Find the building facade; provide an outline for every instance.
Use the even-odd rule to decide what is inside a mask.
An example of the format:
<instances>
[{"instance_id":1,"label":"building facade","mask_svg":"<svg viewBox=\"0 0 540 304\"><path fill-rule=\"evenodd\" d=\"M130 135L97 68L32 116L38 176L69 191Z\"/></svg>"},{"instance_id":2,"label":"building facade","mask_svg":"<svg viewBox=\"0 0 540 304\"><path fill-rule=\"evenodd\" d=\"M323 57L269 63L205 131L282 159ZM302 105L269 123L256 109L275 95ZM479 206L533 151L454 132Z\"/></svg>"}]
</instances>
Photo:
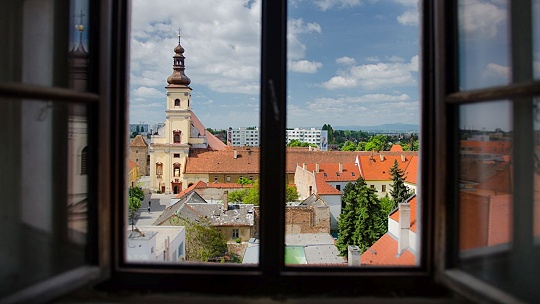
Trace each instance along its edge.
<instances>
[{"instance_id":1,"label":"building facade","mask_svg":"<svg viewBox=\"0 0 540 304\"><path fill-rule=\"evenodd\" d=\"M316 128L311 128L307 129L301 128L296 128L292 129L287 129L286 132L287 144L292 140L297 140L301 142L307 142L307 143L319 145L321 142L321 130Z\"/></svg>"},{"instance_id":2,"label":"building facade","mask_svg":"<svg viewBox=\"0 0 540 304\"><path fill-rule=\"evenodd\" d=\"M209 132L207 132L202 124L191 110L191 79L185 75L184 50L180 43L180 33L178 45L174 48L173 65L173 74L167 78L166 95L166 119L163 126L157 130L157 135L152 135L150 146L150 164L151 190L163 193L172 193L176 194L188 187L183 182L183 172L191 149L201 149L218 150L226 148L225 144L220 141Z\"/></svg>"},{"instance_id":3,"label":"building facade","mask_svg":"<svg viewBox=\"0 0 540 304\"><path fill-rule=\"evenodd\" d=\"M258 127L240 127L237 129L228 128L227 133L227 145L232 146L238 147L245 146L254 147L258 147L259 143L260 131Z\"/></svg>"}]
</instances>

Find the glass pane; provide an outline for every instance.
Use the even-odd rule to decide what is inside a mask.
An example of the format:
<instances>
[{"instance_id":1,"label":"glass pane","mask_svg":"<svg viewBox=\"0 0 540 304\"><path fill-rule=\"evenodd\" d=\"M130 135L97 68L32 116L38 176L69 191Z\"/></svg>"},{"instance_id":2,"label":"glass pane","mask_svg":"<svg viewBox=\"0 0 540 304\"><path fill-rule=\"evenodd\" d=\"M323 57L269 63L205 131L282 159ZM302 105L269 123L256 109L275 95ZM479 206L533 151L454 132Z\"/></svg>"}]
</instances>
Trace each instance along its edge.
<instances>
[{"instance_id":1,"label":"glass pane","mask_svg":"<svg viewBox=\"0 0 540 304\"><path fill-rule=\"evenodd\" d=\"M418 165L419 99L418 91L419 29L418 7L416 1L399 4L381 1L362 2L324 1L289 1L288 31L287 168L286 246L285 265L307 264L313 266L414 266L419 262L420 229L417 224L417 199L415 195ZM394 166L399 177L394 185L391 172Z\"/></svg>"},{"instance_id":2,"label":"glass pane","mask_svg":"<svg viewBox=\"0 0 540 304\"><path fill-rule=\"evenodd\" d=\"M460 0L458 4L459 42L459 84L460 90L469 90L509 84L511 75L509 44L508 1L492 1Z\"/></svg>"},{"instance_id":3,"label":"glass pane","mask_svg":"<svg viewBox=\"0 0 540 304\"><path fill-rule=\"evenodd\" d=\"M89 40L89 33L91 29L91 25L89 23L89 13L88 0L71 0L71 4L70 9L71 13L70 24L70 33L68 59L69 59L69 87L83 92L89 88L88 80L89 74L90 49Z\"/></svg>"},{"instance_id":4,"label":"glass pane","mask_svg":"<svg viewBox=\"0 0 540 304\"><path fill-rule=\"evenodd\" d=\"M133 0L132 13L129 133L130 150L129 159L129 184L131 196L139 199L130 198L132 206L128 219L126 245L127 261L182 263L195 262L258 263L258 230L259 122L260 28L261 10L260 1L189 1L180 5L175 1L155 1Z\"/></svg>"},{"instance_id":5,"label":"glass pane","mask_svg":"<svg viewBox=\"0 0 540 304\"><path fill-rule=\"evenodd\" d=\"M5 144L9 148L1 149L1 158L6 160L1 176L2 204L2 212L0 224L0 238L4 243L0 250L2 264L0 268L0 297L9 294L55 275L85 264L87 248L87 211L90 207L87 195L91 156L88 133L87 113L84 107L69 106L64 103L55 103L47 101L1 99L0 123L4 130L11 130Z\"/></svg>"},{"instance_id":6,"label":"glass pane","mask_svg":"<svg viewBox=\"0 0 540 304\"><path fill-rule=\"evenodd\" d=\"M508 250L508 246L511 241L512 221L511 211L512 207L512 168L511 164L512 142L512 135L511 102L490 102L486 103L460 106L460 171L459 240L460 256L464 258L477 255L485 255L487 250L494 252Z\"/></svg>"}]
</instances>

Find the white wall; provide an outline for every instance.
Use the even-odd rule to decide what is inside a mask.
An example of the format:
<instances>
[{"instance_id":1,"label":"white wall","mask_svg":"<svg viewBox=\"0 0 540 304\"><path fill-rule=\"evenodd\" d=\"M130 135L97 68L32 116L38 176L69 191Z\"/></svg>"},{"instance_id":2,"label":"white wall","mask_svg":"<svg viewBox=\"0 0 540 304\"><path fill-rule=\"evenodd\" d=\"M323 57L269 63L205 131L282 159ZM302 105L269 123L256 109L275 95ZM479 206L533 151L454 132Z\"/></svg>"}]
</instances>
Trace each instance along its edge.
<instances>
[{"instance_id":1,"label":"white wall","mask_svg":"<svg viewBox=\"0 0 540 304\"><path fill-rule=\"evenodd\" d=\"M330 226L331 230L335 230L338 228L337 224L339 217L341 213L341 195L320 195L321 198L327 203L330 208Z\"/></svg>"}]
</instances>

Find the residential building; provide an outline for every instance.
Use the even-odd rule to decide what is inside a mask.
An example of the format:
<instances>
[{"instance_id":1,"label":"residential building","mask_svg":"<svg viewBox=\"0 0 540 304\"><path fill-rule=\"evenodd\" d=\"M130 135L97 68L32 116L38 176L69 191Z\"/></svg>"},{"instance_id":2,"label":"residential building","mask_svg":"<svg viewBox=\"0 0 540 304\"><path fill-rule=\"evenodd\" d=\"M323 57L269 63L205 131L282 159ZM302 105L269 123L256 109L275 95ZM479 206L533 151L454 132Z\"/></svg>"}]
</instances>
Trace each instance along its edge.
<instances>
[{"instance_id":1,"label":"residential building","mask_svg":"<svg viewBox=\"0 0 540 304\"><path fill-rule=\"evenodd\" d=\"M184 261L186 256L185 240L186 236L186 231L184 226L139 226L133 230L129 227L126 236L127 247L126 260L130 262L156 263L179 262Z\"/></svg>"},{"instance_id":2,"label":"residential building","mask_svg":"<svg viewBox=\"0 0 540 304\"><path fill-rule=\"evenodd\" d=\"M129 164L128 181L128 186L131 187L137 186L140 176L140 169L138 164L130 160L128 160Z\"/></svg>"},{"instance_id":3,"label":"residential building","mask_svg":"<svg viewBox=\"0 0 540 304\"><path fill-rule=\"evenodd\" d=\"M388 232L386 233L369 248L361 254L360 261L360 266L412 266L418 264L418 253L417 216L417 198L415 194L406 201L398 204L398 209L391 213L388 217Z\"/></svg>"},{"instance_id":4,"label":"residential building","mask_svg":"<svg viewBox=\"0 0 540 304\"><path fill-rule=\"evenodd\" d=\"M297 140L301 142L306 142L312 144L314 144L318 146L321 142L321 129L313 128L295 128L291 129L286 129L286 136L287 144L292 140Z\"/></svg>"},{"instance_id":5,"label":"residential building","mask_svg":"<svg viewBox=\"0 0 540 304\"><path fill-rule=\"evenodd\" d=\"M260 131L258 127L240 127L236 129L229 128L227 131L227 143L229 146L238 147L248 146L251 147L258 147L259 143Z\"/></svg>"}]
</instances>

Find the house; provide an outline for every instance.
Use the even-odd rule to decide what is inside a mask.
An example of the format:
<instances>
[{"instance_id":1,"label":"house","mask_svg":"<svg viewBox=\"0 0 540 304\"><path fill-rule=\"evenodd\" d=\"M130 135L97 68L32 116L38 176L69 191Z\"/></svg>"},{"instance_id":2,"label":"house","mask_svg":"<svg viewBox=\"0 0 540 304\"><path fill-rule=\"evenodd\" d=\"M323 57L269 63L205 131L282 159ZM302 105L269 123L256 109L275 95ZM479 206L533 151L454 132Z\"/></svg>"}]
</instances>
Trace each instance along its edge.
<instances>
[{"instance_id":1,"label":"house","mask_svg":"<svg viewBox=\"0 0 540 304\"><path fill-rule=\"evenodd\" d=\"M396 160L400 169L405 171L404 179L407 186L414 192L416 192L416 187L417 169L418 163L416 159L413 163L413 159L418 158L418 151L400 152L380 151L382 152L370 152L370 154L358 154L355 163L359 168L360 174L369 186L377 190L377 193L380 198L390 194L391 186L392 183L390 171Z\"/></svg>"},{"instance_id":2,"label":"house","mask_svg":"<svg viewBox=\"0 0 540 304\"><path fill-rule=\"evenodd\" d=\"M148 144L142 135L138 135L129 143L129 160L134 162L138 164L140 169L140 175L149 175L150 171L149 170L149 161L150 161L148 152L149 148Z\"/></svg>"},{"instance_id":3,"label":"house","mask_svg":"<svg viewBox=\"0 0 540 304\"><path fill-rule=\"evenodd\" d=\"M180 262L185 260L185 240L186 234L185 227L181 226L140 226L133 230L129 227L126 236L127 249L126 256L126 261L131 262L160 263Z\"/></svg>"},{"instance_id":4,"label":"house","mask_svg":"<svg viewBox=\"0 0 540 304\"><path fill-rule=\"evenodd\" d=\"M356 181L360 175L359 169L354 162L348 163L326 163L304 164L296 166L295 179L295 183L298 192L301 198L306 198L315 193L326 202L330 209L330 226L332 230L336 230L339 216L341 214L342 200L342 191L347 183Z\"/></svg>"},{"instance_id":5,"label":"house","mask_svg":"<svg viewBox=\"0 0 540 304\"><path fill-rule=\"evenodd\" d=\"M417 217L417 199L416 195L412 195L409 199L399 205L398 209L391 213L388 217L388 231L360 256L360 266L412 266L418 264L418 257L416 253L418 252Z\"/></svg>"},{"instance_id":6,"label":"house","mask_svg":"<svg viewBox=\"0 0 540 304\"><path fill-rule=\"evenodd\" d=\"M128 179L128 183L130 187L132 187L137 186L140 176L140 168L138 164L130 160L128 160L129 166Z\"/></svg>"}]
</instances>

